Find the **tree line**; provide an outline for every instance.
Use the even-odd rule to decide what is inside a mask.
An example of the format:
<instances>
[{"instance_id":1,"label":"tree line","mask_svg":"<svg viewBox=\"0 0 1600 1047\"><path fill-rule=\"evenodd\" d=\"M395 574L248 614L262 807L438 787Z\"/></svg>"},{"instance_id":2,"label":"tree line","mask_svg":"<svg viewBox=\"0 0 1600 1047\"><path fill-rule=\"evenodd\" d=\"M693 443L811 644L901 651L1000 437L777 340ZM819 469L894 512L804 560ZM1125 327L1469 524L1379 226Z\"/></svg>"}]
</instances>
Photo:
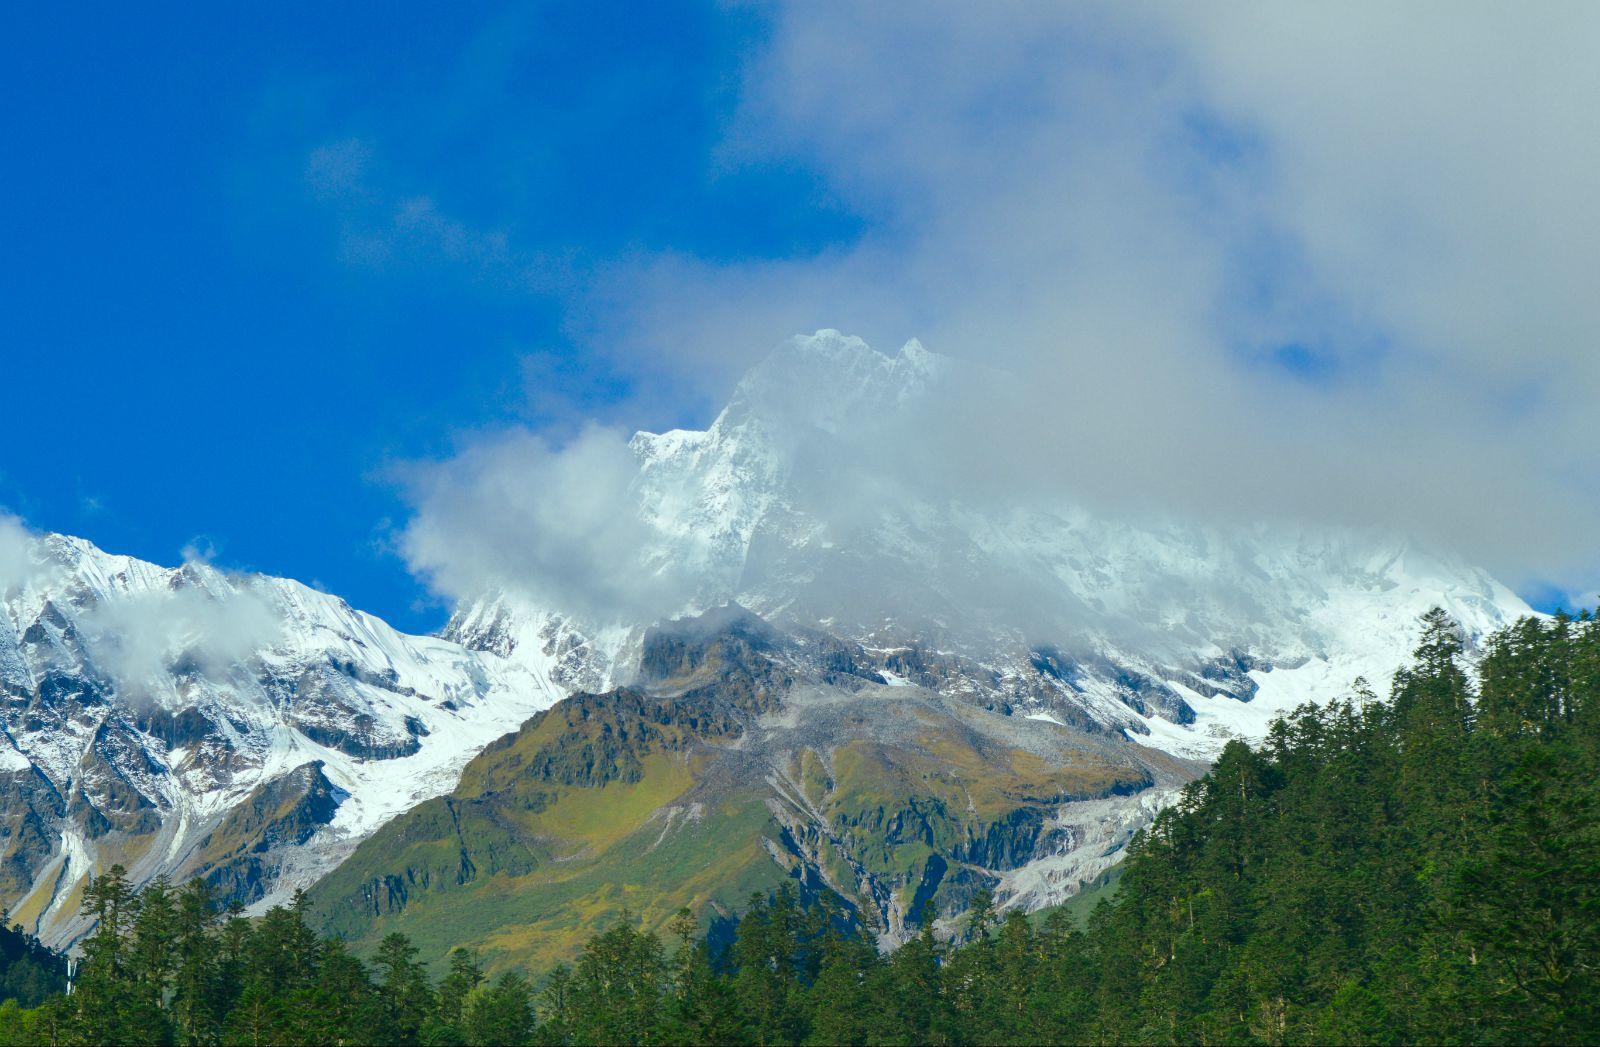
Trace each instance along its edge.
<instances>
[{"instance_id":1,"label":"tree line","mask_svg":"<svg viewBox=\"0 0 1600 1047\"><path fill-rule=\"evenodd\" d=\"M536 986L517 971L487 979L473 953L456 949L442 977L431 980L406 938L392 934L365 960L309 927L299 901L256 920L216 912L202 883L131 889L117 869L93 882L84 904L96 921L72 995L0 1007L0 1043L291 1044L805 1044L1600 1042L1600 629L1589 616L1523 621L1491 638L1475 675L1464 667L1459 629L1438 611L1427 616L1413 665L1397 674L1387 701L1358 688L1348 701L1296 710L1255 749L1237 742L1130 846L1114 899L1100 903L1082 924L1059 909L1032 919L980 895L951 940L936 939L930 918L917 938L886 955L832 896L802 898L789 888L752 900L730 935L705 936L688 910L679 914L667 944L625 916Z\"/></svg>"}]
</instances>

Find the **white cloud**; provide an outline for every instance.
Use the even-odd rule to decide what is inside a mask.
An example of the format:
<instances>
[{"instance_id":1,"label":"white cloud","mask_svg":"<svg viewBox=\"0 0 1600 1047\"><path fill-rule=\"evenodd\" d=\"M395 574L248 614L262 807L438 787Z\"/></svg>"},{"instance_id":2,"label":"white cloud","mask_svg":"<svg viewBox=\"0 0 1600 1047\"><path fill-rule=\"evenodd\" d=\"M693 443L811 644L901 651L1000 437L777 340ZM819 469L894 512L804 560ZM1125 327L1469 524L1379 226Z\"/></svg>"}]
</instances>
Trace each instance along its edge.
<instances>
[{"instance_id":1,"label":"white cloud","mask_svg":"<svg viewBox=\"0 0 1600 1047\"><path fill-rule=\"evenodd\" d=\"M40 576L45 567L35 561L32 551L32 536L19 518L0 510L0 594L15 586L25 586Z\"/></svg>"},{"instance_id":2,"label":"white cloud","mask_svg":"<svg viewBox=\"0 0 1600 1047\"><path fill-rule=\"evenodd\" d=\"M599 342L635 354L636 367L678 366L722 382L787 332L837 325L889 346L914 333L935 350L989 361L1018 372L1029 395L975 411L970 431L943 430L992 484L996 464L1093 502L1399 524L1462 550L1518 582L1539 576L1588 585L1599 566L1591 538L1600 519L1600 442L1592 438L1592 405L1600 395L1600 197L1591 189L1600 154L1600 68L1586 53L1600 26L1595 6L1103 5L935 5L913 20L894 7L797 4L783 8L770 47L753 60L724 164L804 158L872 222L860 244L813 258L729 263L665 254L619 270L604 297ZM1288 346L1323 372L1312 382L1272 362Z\"/></svg>"},{"instance_id":3,"label":"white cloud","mask_svg":"<svg viewBox=\"0 0 1600 1047\"><path fill-rule=\"evenodd\" d=\"M267 601L247 587L224 584L191 585L167 590L120 592L87 610L79 622L96 663L111 675L124 697L140 702L166 686L173 666L184 667L215 680L227 678L282 637L283 621ZM221 574L210 570L213 583L222 581Z\"/></svg>"},{"instance_id":4,"label":"white cloud","mask_svg":"<svg viewBox=\"0 0 1600 1047\"><path fill-rule=\"evenodd\" d=\"M504 590L539 604L603 618L614 614L646 620L677 610L694 585L677 564L646 568L638 554L653 538L627 493L638 467L622 433L591 426L560 447L534 434L513 431L484 439L447 463L412 467L406 480L417 514L399 539L407 562L438 591L458 600Z\"/></svg>"},{"instance_id":5,"label":"white cloud","mask_svg":"<svg viewBox=\"0 0 1600 1047\"><path fill-rule=\"evenodd\" d=\"M0 595L14 588L30 587L69 607L82 605L76 622L91 661L110 676L122 693L133 701L142 701L167 684L172 666L184 665L214 679L225 678L283 637L283 617L267 598L253 588L249 576L232 576L209 565L214 549L197 541L184 550L185 569L173 584L156 587L111 583L98 601L83 601L80 579L18 517L0 512Z\"/></svg>"},{"instance_id":6,"label":"white cloud","mask_svg":"<svg viewBox=\"0 0 1600 1047\"><path fill-rule=\"evenodd\" d=\"M951 495L997 500L1060 494L1110 509L1399 525L1481 561L1516 585L1540 578L1587 592L1600 576L1600 449L1591 418L1600 394L1600 198L1591 185L1600 160L1600 67L1588 52L1600 29L1595 5L921 5L915 18L896 6L800 3L779 8L771 40L746 68L740 111L716 160L724 166L805 161L868 223L861 240L812 257L731 262L664 252L618 261L573 312L573 325L632 372L695 379L713 396L785 334L828 326L854 331L883 348L916 334L933 350L987 362L1016 374L1018 384L878 433L877 463L900 476L937 477ZM458 596L506 585L534 588L563 606L633 600L652 608L685 589L684 578L639 578L616 553L641 539L623 506L630 468L619 437L593 432L561 449L528 434L499 434L419 476L406 555L445 592ZM1312 379L1278 363L1286 348L1311 364Z\"/></svg>"}]
</instances>

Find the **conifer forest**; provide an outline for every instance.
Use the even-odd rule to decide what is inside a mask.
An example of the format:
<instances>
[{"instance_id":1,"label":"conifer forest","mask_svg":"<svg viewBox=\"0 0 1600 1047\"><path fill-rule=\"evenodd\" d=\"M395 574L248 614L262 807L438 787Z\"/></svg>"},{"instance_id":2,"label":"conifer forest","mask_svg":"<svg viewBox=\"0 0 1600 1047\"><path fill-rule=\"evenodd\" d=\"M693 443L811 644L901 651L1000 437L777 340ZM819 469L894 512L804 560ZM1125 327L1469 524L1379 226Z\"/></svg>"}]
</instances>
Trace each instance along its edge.
<instances>
[{"instance_id":1,"label":"conifer forest","mask_svg":"<svg viewBox=\"0 0 1600 1047\"><path fill-rule=\"evenodd\" d=\"M119 868L96 878L81 903L94 922L67 985L67 961L13 928L0 936L0 1044L420 1044L1584 1043L1600 1039L1600 631L1590 616L1527 619L1489 639L1480 662L1469 669L1455 623L1434 612L1412 662L1382 699L1360 684L1346 702L1296 711L1255 748L1234 742L1133 845L1096 905L998 913L984 894L956 927L932 928L888 953L834 896L785 888L753 898L733 921L683 910L665 941L626 915L592 934L578 959L536 979L519 970L485 971L475 953L457 948L441 971L426 970L408 939L392 934L366 956L314 928L301 901L254 918L219 910L201 881L132 888Z\"/></svg>"}]
</instances>

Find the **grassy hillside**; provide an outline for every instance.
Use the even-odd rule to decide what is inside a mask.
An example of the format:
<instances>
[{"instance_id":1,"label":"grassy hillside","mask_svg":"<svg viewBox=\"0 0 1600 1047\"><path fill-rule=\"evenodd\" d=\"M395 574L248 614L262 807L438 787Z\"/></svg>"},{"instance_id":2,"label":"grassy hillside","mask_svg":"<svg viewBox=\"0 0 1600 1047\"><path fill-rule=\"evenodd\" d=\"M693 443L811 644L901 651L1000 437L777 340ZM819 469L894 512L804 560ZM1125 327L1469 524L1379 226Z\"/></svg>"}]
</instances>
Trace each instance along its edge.
<instances>
[{"instance_id":1,"label":"grassy hillside","mask_svg":"<svg viewBox=\"0 0 1600 1047\"><path fill-rule=\"evenodd\" d=\"M1050 836L1050 818L1062 801L1146 787L1153 773L1114 747L1087 745L1057 726L973 708L917 690L853 679L851 687L808 679L756 618L734 618L710 630L660 631L647 641L641 688L572 696L488 748L466 768L457 790L386 825L310 892L312 911L328 930L369 951L386 933L403 932L436 964L457 944L478 947L491 970L514 965L539 971L574 956L589 932L625 909L656 931L684 906L711 923L744 907L751 895L793 881L804 895L833 894L853 921L894 941L913 933L925 904L943 918L961 911L974 893L994 883L993 871L1024 863Z\"/></svg>"}]
</instances>

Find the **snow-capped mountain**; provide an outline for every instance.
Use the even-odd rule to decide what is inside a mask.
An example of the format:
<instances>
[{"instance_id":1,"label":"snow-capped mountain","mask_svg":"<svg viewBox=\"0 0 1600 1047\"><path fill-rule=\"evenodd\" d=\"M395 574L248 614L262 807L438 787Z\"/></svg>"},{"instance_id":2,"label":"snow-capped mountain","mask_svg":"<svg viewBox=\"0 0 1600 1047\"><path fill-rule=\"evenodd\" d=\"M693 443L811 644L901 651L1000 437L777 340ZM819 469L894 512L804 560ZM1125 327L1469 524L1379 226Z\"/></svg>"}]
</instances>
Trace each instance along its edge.
<instances>
[{"instance_id":1,"label":"snow-capped mountain","mask_svg":"<svg viewBox=\"0 0 1600 1047\"><path fill-rule=\"evenodd\" d=\"M85 875L121 862L133 878L206 876L224 897L252 903L310 882L383 821L453 786L462 766L483 746L562 696L536 657L513 663L436 638L403 635L332 596L280 578L226 574L199 562L170 569L103 552L83 540L53 535L26 537L10 524L17 562L0 585L0 815L0 892L11 917L60 945L81 931L76 910Z\"/></svg>"},{"instance_id":2,"label":"snow-capped mountain","mask_svg":"<svg viewBox=\"0 0 1600 1047\"><path fill-rule=\"evenodd\" d=\"M1038 907L1066 898L1116 862L1124 845L1231 736L1260 737L1272 718L1303 701L1349 693L1359 675L1379 689L1411 653L1422 613L1443 604L1475 638L1528 611L1487 574L1391 535L1275 525L1110 517L1050 494L972 482L972 463L949 463L965 476L942 476L936 455L961 449L936 431L971 386L1005 379L909 345L891 358L831 331L790 342L750 373L707 430L634 435L625 483L507 456L445 506L453 541L428 549L470 548L475 567L507 530L501 518L473 532L505 492L531 487L577 505L594 530L568 529L571 546L505 550L501 592L462 604L444 635L513 661L532 657L577 694L481 754L452 793L386 825L311 892L313 909L358 944L400 929L436 942L465 920L493 911L493 930L470 941L496 963L549 964L570 944L569 906L600 915L622 904L658 924L683 905L727 913L777 881L832 894L887 946L907 940L929 912L947 928L982 888L1003 906ZM561 600L586 570L602 599Z\"/></svg>"},{"instance_id":3,"label":"snow-capped mountain","mask_svg":"<svg viewBox=\"0 0 1600 1047\"><path fill-rule=\"evenodd\" d=\"M1059 498L1005 495L981 501L927 475L926 459L906 462L892 451L935 427L952 387L1004 378L928 351L914 341L890 357L835 331L788 341L746 376L708 430L636 434L630 444L638 469L622 511L637 515L643 537L627 567L640 582L677 599L659 608L661 618L737 602L773 622L828 632L859 647L888 677L1091 731L1128 732L1144 743L1184 756L1209 757L1231 736L1260 737L1273 717L1304 700L1334 698L1363 675L1379 690L1411 651L1419 615L1439 604L1475 638L1530 612L1525 603L1483 571L1395 534L1262 523L1239 525L1103 515ZM535 585L463 604L444 633L471 648L554 663L558 680L589 689L630 680L644 621L577 613L542 600Z\"/></svg>"},{"instance_id":4,"label":"snow-capped mountain","mask_svg":"<svg viewBox=\"0 0 1600 1047\"><path fill-rule=\"evenodd\" d=\"M598 558L637 600L572 607L536 578L507 577L495 591L461 603L440 637L405 636L329 595L283 579L225 573L199 562L165 569L56 535L0 537L0 895L12 918L60 945L83 930L75 912L86 874L120 861L134 878L206 876L224 896L261 906L321 877L389 819L456 788L463 767L489 744L574 691L597 692L640 680L647 635L657 622L740 604L778 631L771 649L803 651L776 707L739 713L800 738L825 761L834 747L816 710L850 708L851 745L879 744L860 710L893 698L901 742L936 710L952 725L981 714L983 736L1049 754L1066 774L1081 749L1108 766L1140 768L1143 791L1064 803L1042 830L967 870L975 881L995 877L1010 904L1044 905L1099 871L1181 777L1235 736L1260 737L1272 718L1302 701L1335 697L1364 675L1380 690L1412 649L1418 616L1441 604L1476 638L1530 610L1485 572L1387 533L1111 516L1040 491L993 495L942 479L938 458L902 452L939 427L950 388L1005 379L909 344L893 357L830 330L787 343L748 375L707 430L636 434L629 445L631 477L611 514L624 518L625 547ZM773 815L793 840L838 838L817 797ZM785 736L772 735L767 767L783 767ZM984 849L953 845L951 862Z\"/></svg>"}]
</instances>

